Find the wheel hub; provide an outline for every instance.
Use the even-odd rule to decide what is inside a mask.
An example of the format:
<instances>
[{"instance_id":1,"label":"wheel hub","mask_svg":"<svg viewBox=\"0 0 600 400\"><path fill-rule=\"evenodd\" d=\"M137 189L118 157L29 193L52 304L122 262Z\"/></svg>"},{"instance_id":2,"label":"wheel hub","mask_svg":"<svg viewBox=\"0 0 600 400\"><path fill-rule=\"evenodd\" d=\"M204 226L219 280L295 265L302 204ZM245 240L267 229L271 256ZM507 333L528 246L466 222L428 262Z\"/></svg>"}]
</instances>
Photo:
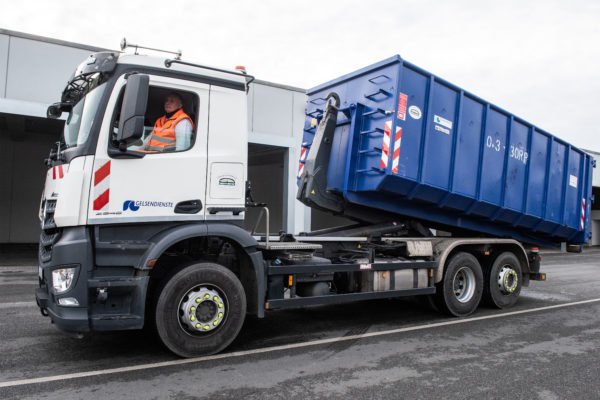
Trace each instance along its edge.
<instances>
[{"instance_id":1,"label":"wheel hub","mask_svg":"<svg viewBox=\"0 0 600 400\"><path fill-rule=\"evenodd\" d=\"M466 303L471 300L475 292L475 276L473 271L469 268L463 266L458 270L454 276L453 283L453 291L455 296L458 301L462 303Z\"/></svg>"},{"instance_id":2,"label":"wheel hub","mask_svg":"<svg viewBox=\"0 0 600 400\"><path fill-rule=\"evenodd\" d=\"M225 302L221 296L216 290L202 286L194 289L187 293L183 298L180 304L180 320L184 325L193 331L198 332L209 332L217 328L222 322L226 314Z\"/></svg>"},{"instance_id":3,"label":"wheel hub","mask_svg":"<svg viewBox=\"0 0 600 400\"><path fill-rule=\"evenodd\" d=\"M497 283L498 283L499 290L505 294L513 294L517 290L519 282L519 278L517 272L513 269L508 266L503 266L499 271Z\"/></svg>"}]
</instances>

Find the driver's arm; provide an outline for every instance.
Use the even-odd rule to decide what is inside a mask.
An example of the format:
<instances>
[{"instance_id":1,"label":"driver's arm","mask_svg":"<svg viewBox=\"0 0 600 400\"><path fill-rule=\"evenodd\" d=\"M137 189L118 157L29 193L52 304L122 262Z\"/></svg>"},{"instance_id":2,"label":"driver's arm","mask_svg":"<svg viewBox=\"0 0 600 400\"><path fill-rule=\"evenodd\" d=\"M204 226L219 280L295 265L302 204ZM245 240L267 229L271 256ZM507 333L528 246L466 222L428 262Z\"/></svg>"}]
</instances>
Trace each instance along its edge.
<instances>
[{"instance_id":1,"label":"driver's arm","mask_svg":"<svg viewBox=\"0 0 600 400\"><path fill-rule=\"evenodd\" d=\"M188 150L191 146L191 138L193 129L192 125L190 121L186 119L184 119L177 124L175 128L176 140L176 151Z\"/></svg>"}]
</instances>

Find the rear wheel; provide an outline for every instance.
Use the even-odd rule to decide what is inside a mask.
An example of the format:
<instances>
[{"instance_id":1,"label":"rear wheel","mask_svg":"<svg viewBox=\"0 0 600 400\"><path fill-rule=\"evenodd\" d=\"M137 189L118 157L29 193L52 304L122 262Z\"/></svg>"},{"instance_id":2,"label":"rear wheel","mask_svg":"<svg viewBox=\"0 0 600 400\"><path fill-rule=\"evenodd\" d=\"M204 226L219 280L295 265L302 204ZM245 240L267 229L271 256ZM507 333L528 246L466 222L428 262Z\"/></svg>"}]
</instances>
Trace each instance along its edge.
<instances>
[{"instance_id":1,"label":"rear wheel","mask_svg":"<svg viewBox=\"0 0 600 400\"><path fill-rule=\"evenodd\" d=\"M451 315L461 317L469 315L475 311L481 299L483 288L483 275L481 267L477 259L471 254L464 252L458 252L446 263L443 280L436 285L436 293L434 299L434 303L438 310Z\"/></svg>"},{"instance_id":2,"label":"rear wheel","mask_svg":"<svg viewBox=\"0 0 600 400\"><path fill-rule=\"evenodd\" d=\"M492 265L486 272L485 284L483 298L486 304L502 309L510 307L514 305L518 299L522 286L522 272L520 263L517 257L511 252L504 252L497 257Z\"/></svg>"},{"instance_id":3,"label":"rear wheel","mask_svg":"<svg viewBox=\"0 0 600 400\"><path fill-rule=\"evenodd\" d=\"M241 282L232 272L219 264L209 263L199 263L184 268L169 279L160 292L155 311L156 328L160 338L167 348L179 356L186 357L214 354L224 349L233 341L241 329L246 313L246 298Z\"/></svg>"}]
</instances>

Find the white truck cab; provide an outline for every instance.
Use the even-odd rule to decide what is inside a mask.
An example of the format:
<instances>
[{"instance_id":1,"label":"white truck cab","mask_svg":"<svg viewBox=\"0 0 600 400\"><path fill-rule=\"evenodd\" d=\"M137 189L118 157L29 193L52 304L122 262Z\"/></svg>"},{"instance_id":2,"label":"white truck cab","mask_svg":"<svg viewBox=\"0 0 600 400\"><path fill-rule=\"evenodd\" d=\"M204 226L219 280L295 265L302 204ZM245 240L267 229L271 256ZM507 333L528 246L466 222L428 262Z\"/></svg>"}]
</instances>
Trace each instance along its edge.
<instances>
[{"instance_id":1,"label":"white truck cab","mask_svg":"<svg viewBox=\"0 0 600 400\"><path fill-rule=\"evenodd\" d=\"M65 127L64 146L60 151L66 162L48 170L43 200L57 200L54 219L58 227L135 222L219 220L242 220L245 197L246 165L247 161L246 90L248 77L178 64L176 60L166 69L164 59L146 56L105 53L91 57L79 67L76 76L81 76L91 69L91 75L84 75L79 102L74 105ZM184 99L184 110L193 119L194 127L190 147L180 151L155 153L129 150L132 143L118 140L121 108L130 77L140 76L148 77L144 89L147 93L147 104L137 104L144 113L133 117L144 123L144 135L150 134L155 120L165 114L162 105L166 96L173 91ZM95 73L93 67L114 56L114 70ZM143 101L137 92L134 100Z\"/></svg>"}]
</instances>

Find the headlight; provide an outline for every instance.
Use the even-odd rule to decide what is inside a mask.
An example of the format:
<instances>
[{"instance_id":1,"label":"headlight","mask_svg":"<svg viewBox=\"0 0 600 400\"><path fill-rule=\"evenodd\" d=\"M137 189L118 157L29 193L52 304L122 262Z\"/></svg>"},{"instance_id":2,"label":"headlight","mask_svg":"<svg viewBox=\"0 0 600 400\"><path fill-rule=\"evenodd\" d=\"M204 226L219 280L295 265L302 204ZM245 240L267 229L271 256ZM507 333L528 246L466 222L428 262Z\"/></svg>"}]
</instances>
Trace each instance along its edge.
<instances>
[{"instance_id":1,"label":"headlight","mask_svg":"<svg viewBox=\"0 0 600 400\"><path fill-rule=\"evenodd\" d=\"M75 276L76 268L60 268L52 271L52 282L54 290L58 294L65 292L70 289L73 282Z\"/></svg>"}]
</instances>

